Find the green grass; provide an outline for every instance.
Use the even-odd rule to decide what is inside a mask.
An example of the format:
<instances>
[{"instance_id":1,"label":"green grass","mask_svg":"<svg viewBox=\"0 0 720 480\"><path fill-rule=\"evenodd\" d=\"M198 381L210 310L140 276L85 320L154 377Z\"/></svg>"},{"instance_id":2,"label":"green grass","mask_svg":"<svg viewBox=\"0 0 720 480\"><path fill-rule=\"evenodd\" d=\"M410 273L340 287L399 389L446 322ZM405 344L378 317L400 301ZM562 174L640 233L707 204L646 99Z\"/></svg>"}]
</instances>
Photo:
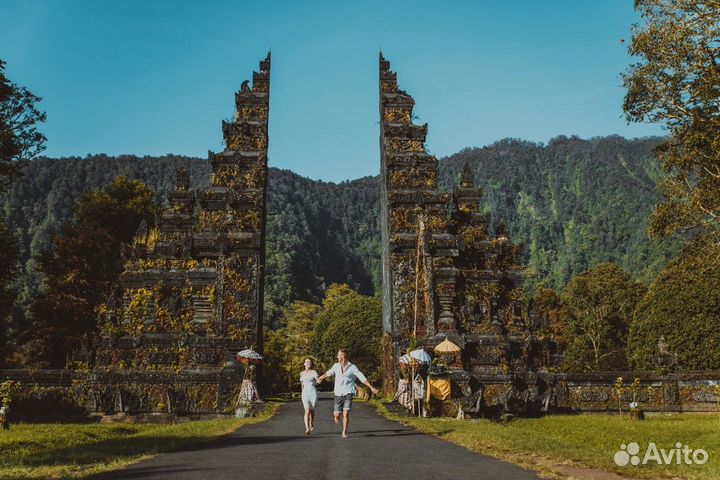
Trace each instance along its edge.
<instances>
[{"instance_id":1,"label":"green grass","mask_svg":"<svg viewBox=\"0 0 720 480\"><path fill-rule=\"evenodd\" d=\"M686 414L650 416L643 422L609 415L556 415L535 419L516 419L506 425L486 420L460 420L440 418L425 419L411 418L392 412L379 402L374 402L380 413L392 419L481 453L528 467L552 477L563 476L576 467L607 471L636 478L720 479L720 414ZM677 441L694 449L702 448L709 453L709 461L703 465L661 465L654 464L618 467L613 459L621 443L639 443L641 460L650 441L659 448L673 449Z\"/></svg>"},{"instance_id":2,"label":"green grass","mask_svg":"<svg viewBox=\"0 0 720 480\"><path fill-rule=\"evenodd\" d=\"M181 449L195 443L208 441L230 432L241 426L264 421L271 417L278 408L279 403L270 403L260 416L244 419L222 419L171 424L166 425L148 424L13 424L9 431L0 431L0 479L79 478L120 468L160 453Z\"/></svg>"}]
</instances>

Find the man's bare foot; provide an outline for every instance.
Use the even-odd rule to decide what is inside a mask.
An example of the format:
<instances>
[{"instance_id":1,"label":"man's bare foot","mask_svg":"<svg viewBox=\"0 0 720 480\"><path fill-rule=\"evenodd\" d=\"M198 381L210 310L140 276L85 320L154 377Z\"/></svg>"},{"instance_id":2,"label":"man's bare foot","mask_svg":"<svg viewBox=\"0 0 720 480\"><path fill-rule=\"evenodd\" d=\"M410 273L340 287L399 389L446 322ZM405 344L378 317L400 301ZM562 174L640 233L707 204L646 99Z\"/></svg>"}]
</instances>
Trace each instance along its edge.
<instances>
[{"instance_id":1,"label":"man's bare foot","mask_svg":"<svg viewBox=\"0 0 720 480\"><path fill-rule=\"evenodd\" d=\"M348 434L346 433L342 433L342 438L348 438Z\"/></svg>"},{"instance_id":2,"label":"man's bare foot","mask_svg":"<svg viewBox=\"0 0 720 480\"><path fill-rule=\"evenodd\" d=\"M311 433L314 429L314 426L311 425L309 430Z\"/></svg>"}]
</instances>

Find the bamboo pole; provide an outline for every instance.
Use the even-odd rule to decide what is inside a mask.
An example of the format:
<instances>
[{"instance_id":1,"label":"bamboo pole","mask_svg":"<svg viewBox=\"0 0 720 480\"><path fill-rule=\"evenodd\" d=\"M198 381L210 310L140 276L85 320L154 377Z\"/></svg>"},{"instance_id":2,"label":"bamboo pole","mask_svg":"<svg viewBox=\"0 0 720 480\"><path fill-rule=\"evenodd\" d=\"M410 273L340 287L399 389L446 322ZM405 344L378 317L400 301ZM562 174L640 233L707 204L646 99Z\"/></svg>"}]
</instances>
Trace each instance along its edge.
<instances>
[{"instance_id":1,"label":"bamboo pole","mask_svg":"<svg viewBox=\"0 0 720 480\"><path fill-rule=\"evenodd\" d=\"M408 350L408 356L410 359L410 375L409 382L411 403L412 407L411 411L413 415L416 413L414 385L415 383L415 362L410 354L411 348L416 347L417 337L417 327L419 315L419 302L420 276L421 264L424 272L425 230L424 216L421 213L418 218L418 227L415 270L415 287L413 327L411 340ZM418 416L422 415L418 407L417 412ZM427 289L427 282L425 282Z\"/></svg>"}]
</instances>

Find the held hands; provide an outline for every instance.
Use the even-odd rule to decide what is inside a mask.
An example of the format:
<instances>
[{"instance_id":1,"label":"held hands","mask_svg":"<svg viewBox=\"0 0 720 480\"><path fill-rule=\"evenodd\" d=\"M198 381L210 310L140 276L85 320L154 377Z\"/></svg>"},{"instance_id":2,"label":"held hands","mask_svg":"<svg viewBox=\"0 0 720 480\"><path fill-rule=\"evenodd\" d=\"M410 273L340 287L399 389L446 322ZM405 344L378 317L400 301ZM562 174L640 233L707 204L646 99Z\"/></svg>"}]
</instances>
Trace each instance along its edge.
<instances>
[{"instance_id":1,"label":"held hands","mask_svg":"<svg viewBox=\"0 0 720 480\"><path fill-rule=\"evenodd\" d=\"M379 390L373 386L368 382L365 382L365 386L368 388L369 388L373 395L377 395L379 392Z\"/></svg>"}]
</instances>

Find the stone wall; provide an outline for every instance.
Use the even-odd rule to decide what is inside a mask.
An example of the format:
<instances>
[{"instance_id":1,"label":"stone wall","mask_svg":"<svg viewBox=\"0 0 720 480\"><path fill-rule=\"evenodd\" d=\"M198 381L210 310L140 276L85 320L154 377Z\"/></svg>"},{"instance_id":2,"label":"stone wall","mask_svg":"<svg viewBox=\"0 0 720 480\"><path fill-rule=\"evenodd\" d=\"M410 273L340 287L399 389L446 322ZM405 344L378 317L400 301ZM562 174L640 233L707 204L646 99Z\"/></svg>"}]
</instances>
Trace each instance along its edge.
<instances>
[{"instance_id":1,"label":"stone wall","mask_svg":"<svg viewBox=\"0 0 720 480\"><path fill-rule=\"evenodd\" d=\"M545 412L595 412L616 413L620 410L627 412L631 402L636 401L640 409L646 412L720 412L720 371L702 371L662 374L654 372L606 372L575 374L563 373L529 373L512 375L473 373L458 370L451 373L453 389L451 398L445 401L445 413L452 415L460 404L468 411L475 406L478 395L481 399L482 410L477 415L507 412L526 414L539 414Z\"/></svg>"},{"instance_id":2,"label":"stone wall","mask_svg":"<svg viewBox=\"0 0 720 480\"><path fill-rule=\"evenodd\" d=\"M0 380L14 380L20 384L12 403L12 415L15 420L50 421L65 420L80 420L90 415L162 413L180 416L204 414L232 414L235 410L243 373L241 369L232 368L200 371L162 372L123 370L102 371L56 370L0 370Z\"/></svg>"},{"instance_id":3,"label":"stone wall","mask_svg":"<svg viewBox=\"0 0 720 480\"><path fill-rule=\"evenodd\" d=\"M469 373L455 370L452 376L452 397L444 402L442 410L445 415L454 416L460 404L468 414L492 416L505 412L519 412L524 414L593 412L598 413L618 413L618 396L622 410L626 413L634 397L644 412L720 412L720 371L697 371L662 375L652 372L609 372L577 374L544 373L516 375ZM234 412L243 371L232 369L218 369L213 371L187 371L175 373L166 372L41 370L0 370L0 380L14 380L20 383L19 392L13 403L13 415L18 420L66 420L79 419L87 414L96 415L163 413L179 416L205 414L230 414ZM481 396L480 412L472 412L478 398L472 392ZM623 377L623 391L617 388L617 377ZM632 386L635 377L640 380L636 388Z\"/></svg>"}]
</instances>

